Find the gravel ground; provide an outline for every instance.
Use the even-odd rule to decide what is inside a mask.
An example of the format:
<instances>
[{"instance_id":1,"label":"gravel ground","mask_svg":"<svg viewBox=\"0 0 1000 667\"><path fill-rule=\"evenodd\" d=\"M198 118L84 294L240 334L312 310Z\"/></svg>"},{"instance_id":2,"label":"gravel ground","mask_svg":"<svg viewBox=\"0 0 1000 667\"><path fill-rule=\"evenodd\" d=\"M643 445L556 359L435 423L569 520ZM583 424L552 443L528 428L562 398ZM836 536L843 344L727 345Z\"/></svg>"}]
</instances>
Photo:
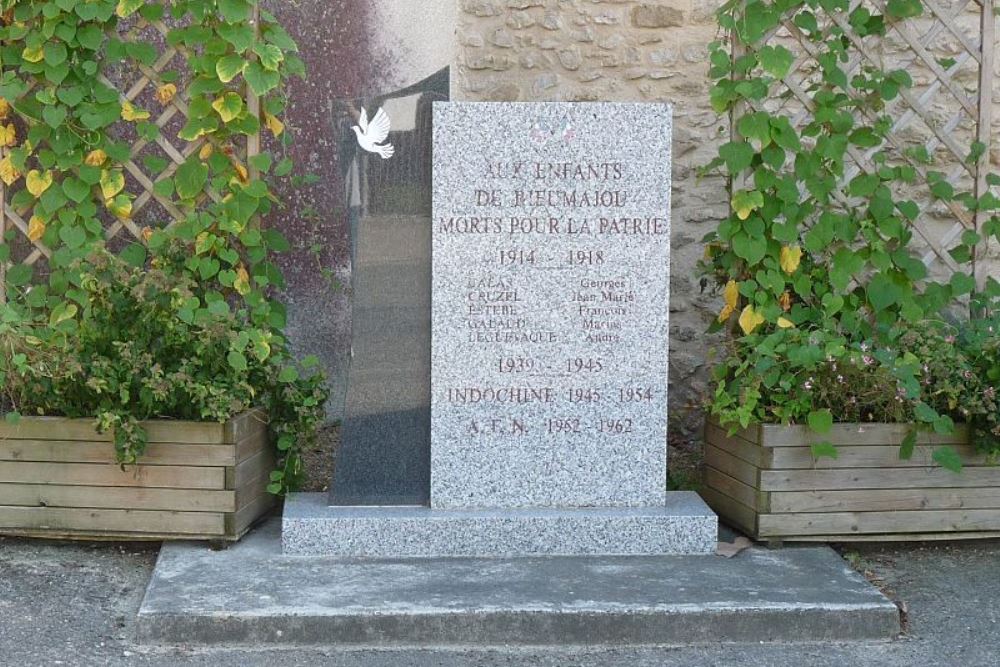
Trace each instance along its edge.
<instances>
[{"instance_id":1,"label":"gravel ground","mask_svg":"<svg viewBox=\"0 0 1000 667\"><path fill-rule=\"evenodd\" d=\"M323 649L266 651L252 650L151 650L133 645L134 617L156 557L156 545L65 544L0 538L0 664L30 667L47 665L200 665L218 667L257 665L365 667L556 666L660 667L674 665L687 667L733 665L806 667L823 665L933 667L959 665L971 667L1000 665L1000 633L998 627L1000 592L1000 541L922 545L842 547L846 556L907 609L908 632L893 642L849 644L761 645L706 646L677 648L526 650L408 650L374 651Z\"/></svg>"}]
</instances>

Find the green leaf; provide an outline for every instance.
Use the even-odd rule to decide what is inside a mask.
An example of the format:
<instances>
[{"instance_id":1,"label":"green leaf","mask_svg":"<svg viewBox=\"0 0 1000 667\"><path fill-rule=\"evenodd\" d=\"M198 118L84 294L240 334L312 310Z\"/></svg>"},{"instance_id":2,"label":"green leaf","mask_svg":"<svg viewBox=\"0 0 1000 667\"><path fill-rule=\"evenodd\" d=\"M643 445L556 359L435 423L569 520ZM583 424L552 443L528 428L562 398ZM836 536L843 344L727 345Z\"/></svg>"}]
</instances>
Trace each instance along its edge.
<instances>
[{"instance_id":1,"label":"green leaf","mask_svg":"<svg viewBox=\"0 0 1000 667\"><path fill-rule=\"evenodd\" d=\"M771 136L774 142L779 146L788 150L797 152L801 150L801 146L798 135L787 117L772 117L770 121L771 127Z\"/></svg>"},{"instance_id":2,"label":"green leaf","mask_svg":"<svg viewBox=\"0 0 1000 667\"><path fill-rule=\"evenodd\" d=\"M21 413L14 411L12 411L5 414L4 418L6 423L10 425L15 426L20 423L21 419Z\"/></svg>"},{"instance_id":3,"label":"green leaf","mask_svg":"<svg viewBox=\"0 0 1000 667\"><path fill-rule=\"evenodd\" d=\"M758 263L765 257L767 250L767 239L751 237L742 231L734 236L731 243L735 254L745 260L752 266Z\"/></svg>"},{"instance_id":4,"label":"green leaf","mask_svg":"<svg viewBox=\"0 0 1000 667\"><path fill-rule=\"evenodd\" d=\"M917 420L926 423L933 423L939 418L939 414L935 410L925 403L921 401L914 406L914 414Z\"/></svg>"},{"instance_id":5,"label":"green leaf","mask_svg":"<svg viewBox=\"0 0 1000 667\"><path fill-rule=\"evenodd\" d=\"M53 128L60 128L63 124L67 116L67 109L62 106L47 106L43 109L42 114L43 118L47 125Z\"/></svg>"},{"instance_id":6,"label":"green leaf","mask_svg":"<svg viewBox=\"0 0 1000 667\"><path fill-rule=\"evenodd\" d=\"M261 153L252 157L247 161L251 166L263 173L269 172L271 168L273 160L272 156L268 153Z\"/></svg>"},{"instance_id":7,"label":"green leaf","mask_svg":"<svg viewBox=\"0 0 1000 667\"><path fill-rule=\"evenodd\" d=\"M279 374L279 381L285 383L291 383L297 381L299 378L299 374L296 368L287 365Z\"/></svg>"},{"instance_id":8,"label":"green leaf","mask_svg":"<svg viewBox=\"0 0 1000 667\"><path fill-rule=\"evenodd\" d=\"M832 412L827 408L822 410L814 411L810 412L807 418L808 425L811 430L822 435L828 433L832 430L833 422Z\"/></svg>"},{"instance_id":9,"label":"green leaf","mask_svg":"<svg viewBox=\"0 0 1000 667\"><path fill-rule=\"evenodd\" d=\"M218 8L226 22L231 23L238 23L247 21L250 17L250 3L246 0L218 0Z\"/></svg>"},{"instance_id":10,"label":"green leaf","mask_svg":"<svg viewBox=\"0 0 1000 667\"><path fill-rule=\"evenodd\" d=\"M50 313L49 326L54 328L64 321L71 319L78 313L78 308L76 304L64 301L55 306Z\"/></svg>"},{"instance_id":11,"label":"green leaf","mask_svg":"<svg viewBox=\"0 0 1000 667\"><path fill-rule=\"evenodd\" d=\"M786 47L780 46L765 46L760 49L758 53L758 58L762 68L768 73L775 77L780 79L787 75L794 61L794 55Z\"/></svg>"},{"instance_id":12,"label":"green leaf","mask_svg":"<svg viewBox=\"0 0 1000 667\"><path fill-rule=\"evenodd\" d=\"M248 366L247 359L243 353L232 349L227 356L227 362L233 369L239 372L243 372L247 370Z\"/></svg>"},{"instance_id":13,"label":"green leaf","mask_svg":"<svg viewBox=\"0 0 1000 667\"><path fill-rule=\"evenodd\" d=\"M810 446L813 458L818 460L822 458L830 458L835 460L839 458L839 451L831 442L821 442L813 444Z\"/></svg>"},{"instance_id":14,"label":"green leaf","mask_svg":"<svg viewBox=\"0 0 1000 667\"><path fill-rule=\"evenodd\" d=\"M217 30L219 36L228 42L235 48L238 53L242 53L251 47L254 41L254 34L253 30L249 25L241 24L225 24L219 26Z\"/></svg>"},{"instance_id":15,"label":"green leaf","mask_svg":"<svg viewBox=\"0 0 1000 667\"><path fill-rule=\"evenodd\" d=\"M278 86L280 82L280 74L266 70L259 62L255 62L248 65L244 73L244 78L256 96L263 96Z\"/></svg>"},{"instance_id":16,"label":"green leaf","mask_svg":"<svg viewBox=\"0 0 1000 667\"><path fill-rule=\"evenodd\" d=\"M126 18L140 9L146 2L146 0L119 0L115 13L122 18Z\"/></svg>"},{"instance_id":17,"label":"green leaf","mask_svg":"<svg viewBox=\"0 0 1000 667\"><path fill-rule=\"evenodd\" d=\"M899 302L902 295L901 289L890 277L883 273L880 273L873 277L867 287L867 293L869 301L876 312L879 312Z\"/></svg>"},{"instance_id":18,"label":"green leaf","mask_svg":"<svg viewBox=\"0 0 1000 667\"><path fill-rule=\"evenodd\" d=\"M229 83L244 72L248 64L244 57L240 55L231 55L221 58L216 65L216 72L220 80L224 83Z\"/></svg>"},{"instance_id":19,"label":"green leaf","mask_svg":"<svg viewBox=\"0 0 1000 667\"><path fill-rule=\"evenodd\" d=\"M889 0L886 8L886 12L890 17L903 19L916 17L921 15L923 11L922 3L918 0Z\"/></svg>"},{"instance_id":20,"label":"green leaf","mask_svg":"<svg viewBox=\"0 0 1000 667\"><path fill-rule=\"evenodd\" d=\"M43 49L45 63L50 66L57 66L66 62L68 55L68 51L65 44L61 42L48 42Z\"/></svg>"},{"instance_id":21,"label":"green leaf","mask_svg":"<svg viewBox=\"0 0 1000 667\"><path fill-rule=\"evenodd\" d=\"M950 281L951 286L955 296L960 296L971 293L976 289L976 281L972 276L966 273L960 271L952 274Z\"/></svg>"},{"instance_id":22,"label":"green leaf","mask_svg":"<svg viewBox=\"0 0 1000 667\"><path fill-rule=\"evenodd\" d=\"M243 110L244 104L242 97L234 92L226 92L224 95L215 100L212 105L215 110L220 116L224 123L228 123L238 117Z\"/></svg>"},{"instance_id":23,"label":"green leaf","mask_svg":"<svg viewBox=\"0 0 1000 667\"><path fill-rule=\"evenodd\" d=\"M128 264L135 267L140 268L144 266L146 262L147 252L145 247L139 243L132 243L123 250L119 256Z\"/></svg>"},{"instance_id":24,"label":"green leaf","mask_svg":"<svg viewBox=\"0 0 1000 667\"><path fill-rule=\"evenodd\" d=\"M85 229L77 225L64 225L59 232L60 239L71 249L77 249L84 245L87 237Z\"/></svg>"},{"instance_id":25,"label":"green leaf","mask_svg":"<svg viewBox=\"0 0 1000 667\"><path fill-rule=\"evenodd\" d=\"M178 196L184 199L193 199L203 192L208 180L208 167L201 162L196 155L190 158L182 165L178 169L175 176L175 186Z\"/></svg>"},{"instance_id":26,"label":"green leaf","mask_svg":"<svg viewBox=\"0 0 1000 667\"><path fill-rule=\"evenodd\" d=\"M725 161L728 169L731 174L736 174L750 167L755 152L752 146L745 142L730 142L723 145L719 148L719 154Z\"/></svg>"},{"instance_id":27,"label":"green leaf","mask_svg":"<svg viewBox=\"0 0 1000 667\"><path fill-rule=\"evenodd\" d=\"M963 466L962 459L958 452L951 446L942 446L935 450L932 457L934 461L944 468L955 473L961 473Z\"/></svg>"},{"instance_id":28,"label":"green leaf","mask_svg":"<svg viewBox=\"0 0 1000 667\"><path fill-rule=\"evenodd\" d=\"M899 460L909 460L912 458L917 440L917 431L914 427L907 434L901 444L899 454Z\"/></svg>"},{"instance_id":29,"label":"green leaf","mask_svg":"<svg viewBox=\"0 0 1000 667\"><path fill-rule=\"evenodd\" d=\"M91 192L91 188L84 181L72 176L67 176L62 183L62 189L66 196L78 204L88 198Z\"/></svg>"}]
</instances>

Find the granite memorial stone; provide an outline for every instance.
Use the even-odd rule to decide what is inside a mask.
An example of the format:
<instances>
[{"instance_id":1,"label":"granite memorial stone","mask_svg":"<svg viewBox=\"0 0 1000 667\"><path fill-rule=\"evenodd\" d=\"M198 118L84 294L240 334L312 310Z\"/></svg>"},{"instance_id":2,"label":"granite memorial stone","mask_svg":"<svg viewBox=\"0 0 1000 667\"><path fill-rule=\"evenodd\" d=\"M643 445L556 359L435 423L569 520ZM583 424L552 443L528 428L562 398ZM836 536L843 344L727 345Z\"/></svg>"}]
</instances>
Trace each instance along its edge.
<instances>
[{"instance_id":1,"label":"granite memorial stone","mask_svg":"<svg viewBox=\"0 0 1000 667\"><path fill-rule=\"evenodd\" d=\"M670 243L671 107L657 104L501 103L435 103L434 107L431 313L422 295L421 262L410 255L425 237L392 238L392 226L371 230L382 241L371 260L383 272L377 293L393 296L393 313L382 330L430 317L432 323L428 431L419 433L419 423L398 415L378 417L377 439L430 441L428 501L378 507L379 492L352 506L329 507L320 495L291 496L284 509L283 544L287 553L366 557L699 554L715 551L717 518L694 493L666 493L667 392ZM391 363L368 386L386 406L395 386L426 381L417 364ZM371 335L382 340L377 313L372 312ZM365 269L365 231L358 247L360 269ZM403 273L384 254L405 257Z\"/></svg>"},{"instance_id":2,"label":"granite memorial stone","mask_svg":"<svg viewBox=\"0 0 1000 667\"><path fill-rule=\"evenodd\" d=\"M435 507L605 507L663 505L665 496L666 468L671 170L671 109L664 104L452 104L435 106L435 191L433 301L431 506Z\"/></svg>"},{"instance_id":3,"label":"granite memorial stone","mask_svg":"<svg viewBox=\"0 0 1000 667\"><path fill-rule=\"evenodd\" d=\"M343 164L343 179L350 220L353 311L348 381L341 437L329 502L340 506L426 504L429 498L430 431L431 265L431 179L432 103L448 99L449 71L444 70L416 84L380 97L364 100L340 100L333 106L343 155L352 157ZM388 160L359 148L354 129L362 109L373 115L381 108L390 120L392 130L387 138L397 153Z\"/></svg>"}]
</instances>

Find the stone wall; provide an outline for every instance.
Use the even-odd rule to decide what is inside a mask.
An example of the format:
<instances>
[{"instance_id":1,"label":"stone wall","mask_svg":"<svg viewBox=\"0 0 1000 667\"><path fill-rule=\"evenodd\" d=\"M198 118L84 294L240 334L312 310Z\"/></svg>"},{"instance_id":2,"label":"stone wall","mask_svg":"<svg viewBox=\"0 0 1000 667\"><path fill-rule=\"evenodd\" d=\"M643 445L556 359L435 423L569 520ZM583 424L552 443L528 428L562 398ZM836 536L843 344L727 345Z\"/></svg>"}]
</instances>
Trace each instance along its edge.
<instances>
[{"instance_id":1,"label":"stone wall","mask_svg":"<svg viewBox=\"0 0 1000 667\"><path fill-rule=\"evenodd\" d=\"M706 386L708 342L703 332L719 307L718 297L702 295L694 267L704 251L699 240L728 213L724 183L720 178L697 178L696 168L713 158L718 145L728 140L728 124L709 107L708 44L719 37L714 13L721 0L458 0L458 47L453 75L453 98L473 100L576 101L667 101L674 105L674 177L671 357L671 418L675 426L695 428L699 421L697 406ZM1000 162L1000 92L994 92L994 163ZM957 56L957 43L945 32L934 56ZM919 83L926 83L929 73L916 68L911 52L905 66ZM975 31L979 19L971 6L959 22ZM952 224L943 207L938 207L940 233ZM899 54L902 49L889 38L884 47ZM986 270L1000 276L994 247L994 263ZM973 75L972 87L961 83L974 96L978 83ZM968 122L955 131L969 131Z\"/></svg>"}]
</instances>

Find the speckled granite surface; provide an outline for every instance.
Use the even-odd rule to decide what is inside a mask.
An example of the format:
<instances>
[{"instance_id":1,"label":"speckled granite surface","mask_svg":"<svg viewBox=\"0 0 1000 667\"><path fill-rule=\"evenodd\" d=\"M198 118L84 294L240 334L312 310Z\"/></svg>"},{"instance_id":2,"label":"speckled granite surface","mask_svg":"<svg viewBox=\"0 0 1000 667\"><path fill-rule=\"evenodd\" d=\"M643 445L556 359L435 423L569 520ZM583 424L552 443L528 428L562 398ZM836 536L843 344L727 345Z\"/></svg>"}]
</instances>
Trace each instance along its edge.
<instances>
[{"instance_id":1,"label":"speckled granite surface","mask_svg":"<svg viewBox=\"0 0 1000 667\"><path fill-rule=\"evenodd\" d=\"M324 494L294 494L286 499L282 530L283 550L289 555L319 555L350 558L465 557L507 557L541 555L690 555L714 553L717 544L718 518L697 495L691 492L668 493L666 503L659 507L629 508L436 510L424 507L330 507Z\"/></svg>"}]
</instances>

